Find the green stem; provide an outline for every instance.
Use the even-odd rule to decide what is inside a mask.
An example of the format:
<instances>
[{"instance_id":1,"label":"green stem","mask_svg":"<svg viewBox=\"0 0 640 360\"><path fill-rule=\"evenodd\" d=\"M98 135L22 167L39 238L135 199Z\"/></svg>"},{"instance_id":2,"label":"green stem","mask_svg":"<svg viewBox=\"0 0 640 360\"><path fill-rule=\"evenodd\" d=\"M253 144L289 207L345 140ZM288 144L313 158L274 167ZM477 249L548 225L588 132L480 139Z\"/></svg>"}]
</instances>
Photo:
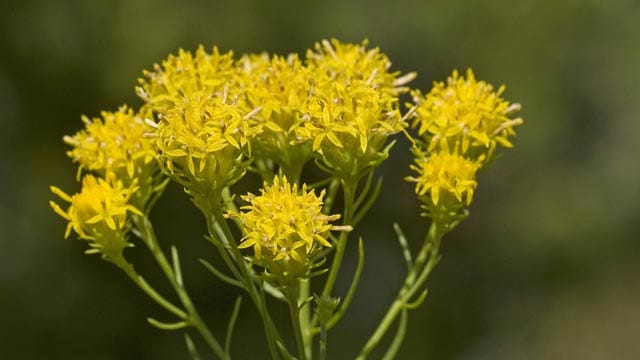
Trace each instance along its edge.
<instances>
[{"instance_id":1,"label":"green stem","mask_svg":"<svg viewBox=\"0 0 640 360\"><path fill-rule=\"evenodd\" d=\"M322 293L323 296L330 296L333 290L342 262L348 239L348 232L342 232L337 243L334 256L329 274ZM356 183L343 180L344 205L343 224L350 225L352 219L353 213L354 196Z\"/></svg>"},{"instance_id":2,"label":"green stem","mask_svg":"<svg viewBox=\"0 0 640 360\"><path fill-rule=\"evenodd\" d=\"M298 299L298 295L299 291L298 286L294 286L296 287L286 289L286 296L289 307L291 320L295 336L298 351L298 355L300 360L305 360L307 359L303 337L303 336L300 324L299 312Z\"/></svg>"},{"instance_id":3,"label":"green stem","mask_svg":"<svg viewBox=\"0 0 640 360\"><path fill-rule=\"evenodd\" d=\"M211 216L207 216L207 220L210 236L216 236L221 237L220 241L225 244L225 248L220 251L227 264L231 269L235 268L239 273L233 272L236 276L243 284L259 313L262 319L265 333L270 353L273 359L280 359L277 343L278 341L282 342L280 335L271 318L266 307L266 301L263 296L256 287L253 275L242 255L239 250L232 234L224 218L220 212L215 211ZM229 253L232 255L233 263L229 258ZM219 230L214 233L214 229Z\"/></svg>"},{"instance_id":4,"label":"green stem","mask_svg":"<svg viewBox=\"0 0 640 360\"><path fill-rule=\"evenodd\" d=\"M439 258L439 248L441 239L444 234L444 230L440 224L433 222L427 234L426 238L415 262L396 298L374 332L368 340L358 356L356 360L364 360L375 348L395 321L397 317L402 311L407 309L407 304L424 283L433 269L437 265ZM402 339L397 339L393 342L400 341Z\"/></svg>"},{"instance_id":5,"label":"green stem","mask_svg":"<svg viewBox=\"0 0 640 360\"><path fill-rule=\"evenodd\" d=\"M324 360L326 359L326 355L327 349L326 351L327 345L327 330L326 326L321 326L320 333L319 354L319 360Z\"/></svg>"},{"instance_id":6,"label":"green stem","mask_svg":"<svg viewBox=\"0 0 640 360\"><path fill-rule=\"evenodd\" d=\"M310 312L311 308L309 304L305 303L300 309L300 315L299 317L306 358L312 358L312 351L313 335L310 328L311 322L310 324L311 319ZM310 294L310 279L301 279L299 287L299 298L302 302L309 298Z\"/></svg>"},{"instance_id":7,"label":"green stem","mask_svg":"<svg viewBox=\"0 0 640 360\"><path fill-rule=\"evenodd\" d=\"M147 283L145 279L136 272L132 265L122 258L111 260L114 264L124 271L133 282L153 300L165 309L183 320L187 320L189 315L166 299Z\"/></svg>"},{"instance_id":8,"label":"green stem","mask_svg":"<svg viewBox=\"0 0 640 360\"><path fill-rule=\"evenodd\" d=\"M134 222L136 226L141 233L142 238L147 245L158 264L169 281L188 314L190 322L198 331L205 341L219 358L224 359L229 359L223 348L214 337L202 320L187 292L183 285L178 282L176 275L168 260L160 248L150 220L145 215L144 217L134 216Z\"/></svg>"},{"instance_id":9,"label":"green stem","mask_svg":"<svg viewBox=\"0 0 640 360\"><path fill-rule=\"evenodd\" d=\"M335 251L328 277L322 292L322 296L327 298L331 296L343 259L348 239L349 232L341 232L335 247ZM354 211L355 192L357 185L357 181L342 180L343 195L344 199L343 224L350 226ZM308 338L307 343L312 344L313 338L317 333L314 329L318 322L318 317L314 315L309 327L307 328L308 334ZM336 182L332 182L329 194L332 204L337 188Z\"/></svg>"}]
</instances>

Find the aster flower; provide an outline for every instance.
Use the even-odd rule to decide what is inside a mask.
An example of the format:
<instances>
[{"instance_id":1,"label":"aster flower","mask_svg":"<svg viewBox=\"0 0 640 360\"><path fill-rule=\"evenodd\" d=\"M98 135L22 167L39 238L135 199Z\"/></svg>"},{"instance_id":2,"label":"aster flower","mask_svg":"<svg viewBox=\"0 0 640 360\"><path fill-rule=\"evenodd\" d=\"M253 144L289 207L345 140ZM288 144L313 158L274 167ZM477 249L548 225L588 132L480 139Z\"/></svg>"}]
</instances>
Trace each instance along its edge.
<instances>
[{"instance_id":1,"label":"aster flower","mask_svg":"<svg viewBox=\"0 0 640 360\"><path fill-rule=\"evenodd\" d=\"M367 41L359 45L341 43L336 40L316 44L316 52L309 51L307 55L307 66L314 75L313 99L307 103L304 109L305 122L296 131L300 139L311 141L313 151L319 154L325 166L342 178L359 176L366 169L377 165L388 156L388 149L384 149L388 137L401 131L406 126L405 119L401 116L398 105L398 94L406 90L401 86L413 78L414 73L398 78L398 73L389 72L390 62L378 49L366 50Z\"/></svg>"},{"instance_id":2,"label":"aster flower","mask_svg":"<svg viewBox=\"0 0 640 360\"><path fill-rule=\"evenodd\" d=\"M476 80L473 72L470 68L465 76L460 76L456 70L447 80L446 84L442 82L435 83L431 91L425 97L417 91L413 93L416 104L416 117L413 126L418 128L418 133L428 144L429 151L439 148L458 151L462 154L475 158L485 155L485 161L489 161L498 145L508 148L513 147L509 138L515 135L514 127L523 123L522 118L509 118L512 114L521 109L519 104L511 104L501 97L505 89L504 85L494 91L493 86L483 81Z\"/></svg>"},{"instance_id":3,"label":"aster flower","mask_svg":"<svg viewBox=\"0 0 640 360\"><path fill-rule=\"evenodd\" d=\"M180 49L177 55L170 55L160 64L154 64L153 70L143 72L144 78L138 79L139 85L136 89L137 94L144 100L152 111L163 114L175 105L182 101L182 97L197 93L206 93L221 97L230 89L235 90L236 69L232 52L222 53L215 46L209 54L201 44L195 53Z\"/></svg>"},{"instance_id":4,"label":"aster flower","mask_svg":"<svg viewBox=\"0 0 640 360\"><path fill-rule=\"evenodd\" d=\"M155 150L151 141L143 136L148 129L141 116L137 115L132 109L126 106L122 106L115 112L102 111L100 118L89 119L86 115L81 118L85 124L85 129L78 132L72 136L65 136L63 140L74 148L66 153L71 158L80 165L78 175L85 169L95 172L103 176L109 171L130 182L137 177L145 177L151 174L156 165L154 161Z\"/></svg>"},{"instance_id":5,"label":"aster flower","mask_svg":"<svg viewBox=\"0 0 640 360\"><path fill-rule=\"evenodd\" d=\"M386 93L400 94L408 90L405 85L416 77L416 73L409 73L399 77L400 72L390 72L391 62L388 57L377 48L368 49L368 40L364 40L359 44L343 43L336 39L331 39L316 43L313 50L308 50L306 55L308 67L317 74L323 74L331 81L347 84L355 80L361 80L369 83L375 88Z\"/></svg>"},{"instance_id":6,"label":"aster flower","mask_svg":"<svg viewBox=\"0 0 640 360\"><path fill-rule=\"evenodd\" d=\"M411 169L417 173L417 177L406 177L408 181L416 183L415 190L416 194L420 197L428 196L429 201L436 205L443 202L443 198L455 199L458 203L464 204L468 206L472 201L474 190L477 186L476 177L476 173L479 168L479 163L469 160L458 154L441 151L437 153L433 153L427 156L423 155L418 156L415 165L411 165Z\"/></svg>"},{"instance_id":7,"label":"aster flower","mask_svg":"<svg viewBox=\"0 0 640 360\"><path fill-rule=\"evenodd\" d=\"M255 261L267 271L278 278L295 279L306 275L314 259L321 249L332 246L328 239L330 230L347 231L351 230L350 226L334 226L329 223L338 219L341 215L326 215L322 213L324 191L318 196L312 191L308 191L305 184L299 190L297 184L291 185L286 178L275 177L271 185L265 183L260 195L249 194L241 197L250 204L243 206L240 213L228 213L227 216L238 218L242 224L244 236L239 248L253 248Z\"/></svg>"},{"instance_id":8,"label":"aster flower","mask_svg":"<svg viewBox=\"0 0 640 360\"><path fill-rule=\"evenodd\" d=\"M244 100L249 108L260 110L256 118L262 129L251 140L255 158L271 160L278 164L286 172L290 172L296 179L304 165L311 157L310 143L299 139L295 131L302 123L302 110L311 97L312 75L295 54L284 57L275 55L271 57L267 54L245 55L239 62Z\"/></svg>"},{"instance_id":9,"label":"aster flower","mask_svg":"<svg viewBox=\"0 0 640 360\"><path fill-rule=\"evenodd\" d=\"M87 253L102 253L105 257L113 259L121 254L123 249L129 245L126 239L127 223L127 217L129 213L144 215L128 202L137 188L136 179L130 186L126 186L111 173L107 173L106 179L87 175L83 178L81 191L71 196L54 186L51 187L51 191L70 204L65 212L57 203L50 201L50 205L54 211L68 222L65 234L65 239L69 236L72 230L77 233L80 238L88 241L91 248Z\"/></svg>"},{"instance_id":10,"label":"aster flower","mask_svg":"<svg viewBox=\"0 0 640 360\"><path fill-rule=\"evenodd\" d=\"M237 181L244 174L244 169L240 164L243 160L249 137L256 128L252 126L251 119L254 113L245 114L234 104L225 103L224 98L211 97L206 93L197 93L184 97L181 102L170 108L158 123L147 120L150 129L149 136L155 139L155 143L159 152L158 156L167 174L182 185L195 196L208 196L209 191L219 192L225 187Z\"/></svg>"}]
</instances>

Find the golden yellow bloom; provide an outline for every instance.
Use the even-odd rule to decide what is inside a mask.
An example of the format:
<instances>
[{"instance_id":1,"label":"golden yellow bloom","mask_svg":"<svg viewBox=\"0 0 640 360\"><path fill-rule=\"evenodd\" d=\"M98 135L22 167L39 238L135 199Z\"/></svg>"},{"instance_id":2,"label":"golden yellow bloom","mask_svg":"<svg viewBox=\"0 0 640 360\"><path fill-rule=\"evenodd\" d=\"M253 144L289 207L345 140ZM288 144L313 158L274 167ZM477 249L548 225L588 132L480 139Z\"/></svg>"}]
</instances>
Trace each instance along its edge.
<instances>
[{"instance_id":1,"label":"golden yellow bloom","mask_svg":"<svg viewBox=\"0 0 640 360\"><path fill-rule=\"evenodd\" d=\"M85 124L85 129L78 132L72 136L65 136L63 140L74 148L67 152L68 156L80 164L78 176L84 168L103 175L110 171L122 176L127 175L130 181L135 177L149 174L149 168L154 166L153 162L155 154L153 143L143 136L148 128L141 117L135 114L133 110L123 105L115 112L101 112L101 118L90 119L86 117L81 118Z\"/></svg>"},{"instance_id":2,"label":"golden yellow bloom","mask_svg":"<svg viewBox=\"0 0 640 360\"><path fill-rule=\"evenodd\" d=\"M181 102L183 96L200 93L207 93L212 96L222 97L227 95L228 88L235 89L236 70L232 52L221 54L216 46L209 54L202 45L194 53L180 49L177 55L169 55L167 59L163 61L161 65L155 63L153 71L143 71L145 78L138 79L139 85L136 89L137 94L144 100L153 111L163 113L175 105Z\"/></svg>"},{"instance_id":3,"label":"golden yellow bloom","mask_svg":"<svg viewBox=\"0 0 640 360\"><path fill-rule=\"evenodd\" d=\"M395 106L398 100L381 93L368 84L362 81L355 81L348 85L344 85L337 83L325 83L326 88L317 89L315 99L308 106L307 113L310 117L298 131L299 137L313 139L313 150L323 154L323 145L330 144L341 149L345 148L345 144L353 144L345 149L361 154L365 154L369 146L368 141L377 136L385 138L402 130L403 124L399 111Z\"/></svg>"},{"instance_id":4,"label":"golden yellow bloom","mask_svg":"<svg viewBox=\"0 0 640 360\"><path fill-rule=\"evenodd\" d=\"M250 204L241 208L244 212L227 214L228 217L238 217L243 225L243 238L239 248L246 248L253 247L256 261L272 273L282 275L286 273L293 277L304 276L310 265L311 257L313 253L331 245L327 238L331 230L350 230L350 227L332 226L330 222L338 219L340 215L325 215L321 212L323 203L324 190L318 197L312 190L308 192L305 184L299 192L297 184L290 185L286 178L275 177L271 185L265 184L259 196L251 194L241 197Z\"/></svg>"},{"instance_id":5,"label":"golden yellow bloom","mask_svg":"<svg viewBox=\"0 0 640 360\"><path fill-rule=\"evenodd\" d=\"M272 160L284 168L298 172L311 155L310 143L299 140L294 130L302 123L302 110L311 97L312 78L311 74L294 53L286 57L278 56L270 57L266 54L244 56L240 62L240 71L243 84L244 95L248 108L255 109L261 109L256 120L263 130L252 138L254 156Z\"/></svg>"},{"instance_id":6,"label":"golden yellow bloom","mask_svg":"<svg viewBox=\"0 0 640 360\"><path fill-rule=\"evenodd\" d=\"M184 96L181 102L170 108L158 123L147 120L150 132L149 136L154 137L159 151L159 157L169 175L176 180L187 187L194 184L200 184L207 188L223 189L238 173L236 168L243 155L243 151L248 143L248 138L255 129L251 124L252 113L242 114L236 105L225 103L223 99L210 96L205 92Z\"/></svg>"},{"instance_id":7,"label":"golden yellow bloom","mask_svg":"<svg viewBox=\"0 0 640 360\"><path fill-rule=\"evenodd\" d=\"M416 73L410 73L398 78L399 72L389 72L391 63L387 56L381 52L379 48L367 49L368 41L364 40L361 44L343 43L336 39L324 40L315 44L315 51L307 50L307 65L313 73L325 75L330 81L341 83L345 85L357 80L365 81L381 92L399 94L408 90L404 85L415 78Z\"/></svg>"},{"instance_id":8,"label":"golden yellow bloom","mask_svg":"<svg viewBox=\"0 0 640 360\"><path fill-rule=\"evenodd\" d=\"M128 203L132 195L137 189L136 180L128 187L123 186L122 181L116 179L114 173L108 173L106 179L98 178L88 174L83 178L81 192L70 196L55 186L51 186L51 191L71 204L65 212L57 203L50 201L50 205L56 213L69 222L66 229L65 238L69 236L72 229L83 239L88 240L92 248L86 253L102 253L107 256L118 254L128 245L125 237L127 221L127 213L133 213L139 215L143 215L140 211Z\"/></svg>"},{"instance_id":9,"label":"golden yellow bloom","mask_svg":"<svg viewBox=\"0 0 640 360\"><path fill-rule=\"evenodd\" d=\"M407 180L416 183L415 191L418 196L423 197L428 194L432 203L437 206L441 201L443 196L449 198L453 197L459 203L469 205L472 201L474 190L477 186L476 177L476 173L479 168L480 164L465 158L459 154L442 151L425 156L418 156L416 160L416 164L411 166L411 169L418 173L418 177L407 177Z\"/></svg>"},{"instance_id":10,"label":"golden yellow bloom","mask_svg":"<svg viewBox=\"0 0 640 360\"><path fill-rule=\"evenodd\" d=\"M514 126L522 124L523 120L519 118L512 119L508 117L520 109L520 104L512 104L500 97L506 88L502 86L495 92L493 86L483 81L477 81L471 69L468 69L466 77L460 76L456 70L447 80L446 84L442 82L435 83L432 89L425 97L418 92L414 92L414 99L417 105L414 127L418 127L418 132L428 143L428 150L433 151L436 147L449 151L457 151L470 157L477 158L484 154L487 161L491 158L497 144L506 147L512 147L509 138L515 135Z\"/></svg>"},{"instance_id":11,"label":"golden yellow bloom","mask_svg":"<svg viewBox=\"0 0 640 360\"><path fill-rule=\"evenodd\" d=\"M407 89L402 86L415 77L413 73L398 78L399 72L389 72L390 63L387 57L376 48L367 50L367 40L359 44L344 44L334 39L317 44L314 51L307 51L307 66L313 77L312 100L303 104L303 123L295 130L299 141L310 141L314 152L320 155L325 165L340 177L358 176L363 169L375 166L388 155L383 149L388 137L402 130L406 125L405 120L400 114L397 95Z\"/></svg>"}]
</instances>

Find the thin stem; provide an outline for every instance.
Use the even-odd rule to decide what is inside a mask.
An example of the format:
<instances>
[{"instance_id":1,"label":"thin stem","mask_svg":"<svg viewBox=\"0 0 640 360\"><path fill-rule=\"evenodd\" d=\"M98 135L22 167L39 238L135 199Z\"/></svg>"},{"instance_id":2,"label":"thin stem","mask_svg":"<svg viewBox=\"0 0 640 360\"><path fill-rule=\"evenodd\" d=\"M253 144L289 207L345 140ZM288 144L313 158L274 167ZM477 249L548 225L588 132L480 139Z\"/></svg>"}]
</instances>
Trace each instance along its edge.
<instances>
[{"instance_id":1,"label":"thin stem","mask_svg":"<svg viewBox=\"0 0 640 360\"><path fill-rule=\"evenodd\" d=\"M324 326L325 330L328 330L334 327L340 320L343 316L347 310L354 295L361 275L364 263L364 251L362 238L359 238L358 249L359 254L357 267L355 272L349 289L344 299L341 303L338 309ZM311 337L315 336L317 333L322 331L322 325L321 328L311 328ZM314 319L314 324L319 319Z\"/></svg>"},{"instance_id":2,"label":"thin stem","mask_svg":"<svg viewBox=\"0 0 640 360\"><path fill-rule=\"evenodd\" d=\"M268 346L271 355L273 359L280 359L276 342L278 341L282 342L277 329L270 316L266 307L266 301L261 293L256 288L253 275L237 247L237 244L225 220L220 212L215 212L207 217L207 222L211 236L219 236L221 242L227 245L220 252L228 266L235 270L234 274L243 284L259 313L262 319ZM229 258L229 254L231 254L233 261Z\"/></svg>"},{"instance_id":3,"label":"thin stem","mask_svg":"<svg viewBox=\"0 0 640 360\"><path fill-rule=\"evenodd\" d=\"M188 314L191 323L198 331L205 341L219 358L224 359L229 359L223 348L214 337L202 320L184 287L180 284L172 267L159 246L150 220L146 217L134 216L134 222L136 226L141 233L142 238L149 248L156 261L171 284Z\"/></svg>"},{"instance_id":4,"label":"thin stem","mask_svg":"<svg viewBox=\"0 0 640 360\"><path fill-rule=\"evenodd\" d=\"M382 359L385 360L393 360L400 348L404 339L406 332L408 314L408 310L406 309L401 312L401 317L399 321L397 332L389 348L385 354Z\"/></svg>"},{"instance_id":5,"label":"thin stem","mask_svg":"<svg viewBox=\"0 0 640 360\"><path fill-rule=\"evenodd\" d=\"M326 326L321 326L320 332L319 353L319 360L324 360L326 359L327 345L327 330Z\"/></svg>"},{"instance_id":6,"label":"thin stem","mask_svg":"<svg viewBox=\"0 0 640 360\"><path fill-rule=\"evenodd\" d=\"M396 298L374 332L368 340L358 356L356 360L364 360L379 343L394 322L397 316L403 311L407 309L407 304L415 294L418 289L420 289L433 269L437 265L439 258L439 245L444 232L440 224L433 222L428 232L423 245L415 262ZM400 339L395 339L393 344L402 340Z\"/></svg>"},{"instance_id":7,"label":"thin stem","mask_svg":"<svg viewBox=\"0 0 640 360\"><path fill-rule=\"evenodd\" d=\"M297 297L299 290L296 285L295 287L286 289L286 295L289 308L292 325L294 332L298 351L298 355L301 360L305 360L307 359L303 337L302 331L300 325L299 310Z\"/></svg>"},{"instance_id":8,"label":"thin stem","mask_svg":"<svg viewBox=\"0 0 640 360\"><path fill-rule=\"evenodd\" d=\"M333 290L342 262L348 239L348 232L342 232L336 245L336 249L329 274L322 293L323 296L330 296ZM353 213L354 194L356 185L356 181L352 182L343 180L342 185L343 185L344 201L344 210L343 223L346 225L350 225L352 219Z\"/></svg>"},{"instance_id":9,"label":"thin stem","mask_svg":"<svg viewBox=\"0 0 640 360\"><path fill-rule=\"evenodd\" d=\"M310 328L311 315L310 317L311 306L306 302L300 309L300 326L304 343L305 353L308 358L312 358L312 345L313 335ZM303 301L309 298L310 294L310 285L311 279L301 279L299 287L299 299Z\"/></svg>"},{"instance_id":10,"label":"thin stem","mask_svg":"<svg viewBox=\"0 0 640 360\"><path fill-rule=\"evenodd\" d=\"M149 296L153 300L165 309L183 320L189 319L187 314L162 296L153 288L149 285L143 277L136 273L136 272L132 265L122 258L113 260L111 261L125 272L133 282Z\"/></svg>"},{"instance_id":11,"label":"thin stem","mask_svg":"<svg viewBox=\"0 0 640 360\"><path fill-rule=\"evenodd\" d=\"M242 300L242 297L239 296L236 300L228 325L227 330L227 334L225 340L225 350L226 354L230 357L231 340L232 340L234 330L237 318L239 313Z\"/></svg>"}]
</instances>

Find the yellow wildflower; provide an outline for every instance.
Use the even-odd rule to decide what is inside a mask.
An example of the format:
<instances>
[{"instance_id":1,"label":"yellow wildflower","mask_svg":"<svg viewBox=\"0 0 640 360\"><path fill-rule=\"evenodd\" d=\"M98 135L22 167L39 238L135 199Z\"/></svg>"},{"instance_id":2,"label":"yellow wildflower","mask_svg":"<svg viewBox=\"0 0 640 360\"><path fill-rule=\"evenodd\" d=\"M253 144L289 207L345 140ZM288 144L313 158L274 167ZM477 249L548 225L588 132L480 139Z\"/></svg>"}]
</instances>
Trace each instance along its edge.
<instances>
[{"instance_id":1,"label":"yellow wildflower","mask_svg":"<svg viewBox=\"0 0 640 360\"><path fill-rule=\"evenodd\" d=\"M414 127L418 127L418 132L428 143L428 150L432 151L437 147L447 150L454 150L471 157L476 158L485 153L485 160L489 161L498 143L504 147L512 147L509 138L515 135L514 126L522 124L523 120L519 118L512 119L508 117L520 109L520 104L512 104L500 97L506 88L502 86L495 92L493 86L483 81L477 81L471 69L468 69L466 77L460 76L456 70L447 80L446 84L442 82L435 83L432 89L425 97L418 92L414 92L414 99L417 105Z\"/></svg>"},{"instance_id":2,"label":"yellow wildflower","mask_svg":"<svg viewBox=\"0 0 640 360\"><path fill-rule=\"evenodd\" d=\"M232 52L221 54L217 47L213 48L212 52L208 53L202 45L194 53L180 49L177 55L172 54L160 64L154 64L154 70L143 72L145 78L138 79L139 85L136 89L137 94L156 112L163 113L181 101L183 96L198 93L206 93L220 97L224 96L229 88L234 88L237 70L235 66Z\"/></svg>"},{"instance_id":3,"label":"yellow wildflower","mask_svg":"<svg viewBox=\"0 0 640 360\"><path fill-rule=\"evenodd\" d=\"M50 205L56 213L69 222L66 229L65 238L69 236L72 229L77 233L79 237L89 241L91 248L87 253L102 253L108 257L117 256L128 244L125 236L127 224L127 212L143 216L140 211L128 203L132 195L137 189L136 179L129 187L124 186L122 181L116 179L114 173L108 173L106 179L98 178L88 174L83 178L81 191L71 196L53 185L50 191L71 204L65 212L57 203L50 201Z\"/></svg>"},{"instance_id":4,"label":"yellow wildflower","mask_svg":"<svg viewBox=\"0 0 640 360\"><path fill-rule=\"evenodd\" d=\"M90 119L86 117L81 118L85 124L85 129L78 132L72 136L65 136L63 140L74 148L66 154L80 164L78 176L84 168L96 172L104 176L107 172L113 172L123 177L127 175L130 182L134 177L147 175L154 166L153 162L155 154L152 142L143 136L147 128L142 118L134 113L132 109L122 105L116 112L101 112L101 118Z\"/></svg>"},{"instance_id":5,"label":"yellow wildflower","mask_svg":"<svg viewBox=\"0 0 640 360\"><path fill-rule=\"evenodd\" d=\"M351 177L360 175L363 169L375 166L389 155L384 147L388 137L401 131L406 125L405 120L400 113L398 103L398 95L407 89L402 86L415 77L413 73L398 78L399 72L389 72L390 63L387 57L377 49L367 49L367 40L359 44L344 44L334 39L316 44L315 51L307 52L307 65L313 76L312 100L304 104L304 122L296 131L299 139L312 142L312 150L321 156L325 165L340 177Z\"/></svg>"},{"instance_id":6,"label":"yellow wildflower","mask_svg":"<svg viewBox=\"0 0 640 360\"><path fill-rule=\"evenodd\" d=\"M245 147L248 143L248 137L255 128L250 124L253 113L242 114L236 105L225 103L223 99L211 96L205 92L184 96L181 102L170 108L157 124L149 120L146 122L151 126L149 135L155 139L161 161L170 176L188 188L192 185L201 185L205 188L221 189L235 179L241 169L237 169L238 161L242 159Z\"/></svg>"},{"instance_id":7,"label":"yellow wildflower","mask_svg":"<svg viewBox=\"0 0 640 360\"><path fill-rule=\"evenodd\" d=\"M268 159L274 161L286 170L291 170L294 174L300 171L302 167L311 156L310 143L298 140L295 130L302 121L302 110L310 98L312 78L307 68L303 66L297 55L291 53L288 57L276 56L270 57L266 54L244 56L240 61L244 95L248 107L254 109L260 109L258 120L262 130L252 138L254 157Z\"/></svg>"},{"instance_id":8,"label":"yellow wildflower","mask_svg":"<svg viewBox=\"0 0 640 360\"><path fill-rule=\"evenodd\" d=\"M315 51L308 50L306 55L308 67L317 74L322 74L332 81L347 84L356 80L363 80L382 92L398 94L408 90L404 85L415 78L416 73L409 73L398 78L399 72L389 72L391 63L387 56L381 52L379 48L367 49L368 39L359 44L343 43L336 39L324 40L315 44Z\"/></svg>"},{"instance_id":9,"label":"yellow wildflower","mask_svg":"<svg viewBox=\"0 0 640 360\"><path fill-rule=\"evenodd\" d=\"M476 177L476 173L479 168L479 163L465 158L459 154L443 151L435 153L432 153L427 156L422 155L418 155L415 165L411 165L411 169L418 173L418 177L407 177L407 181L416 182L415 193L423 199L428 193L431 203L436 206L442 202L442 198L453 199L458 203L469 205L472 201L474 190L477 186ZM417 152L420 150L413 150Z\"/></svg>"},{"instance_id":10,"label":"yellow wildflower","mask_svg":"<svg viewBox=\"0 0 640 360\"><path fill-rule=\"evenodd\" d=\"M339 219L340 215L326 215L322 213L324 191L317 197L313 191L308 192L305 184L299 192L297 183L292 185L285 178L275 177L271 185L265 184L259 196L251 194L241 197L250 204L241 208L244 212L227 214L228 217L238 217L243 225L243 238L239 248L246 248L253 247L256 261L272 274L293 278L304 276L310 267L313 255L324 247L332 247L327 238L331 230L349 231L351 227L339 226L332 226L329 222Z\"/></svg>"}]
</instances>

